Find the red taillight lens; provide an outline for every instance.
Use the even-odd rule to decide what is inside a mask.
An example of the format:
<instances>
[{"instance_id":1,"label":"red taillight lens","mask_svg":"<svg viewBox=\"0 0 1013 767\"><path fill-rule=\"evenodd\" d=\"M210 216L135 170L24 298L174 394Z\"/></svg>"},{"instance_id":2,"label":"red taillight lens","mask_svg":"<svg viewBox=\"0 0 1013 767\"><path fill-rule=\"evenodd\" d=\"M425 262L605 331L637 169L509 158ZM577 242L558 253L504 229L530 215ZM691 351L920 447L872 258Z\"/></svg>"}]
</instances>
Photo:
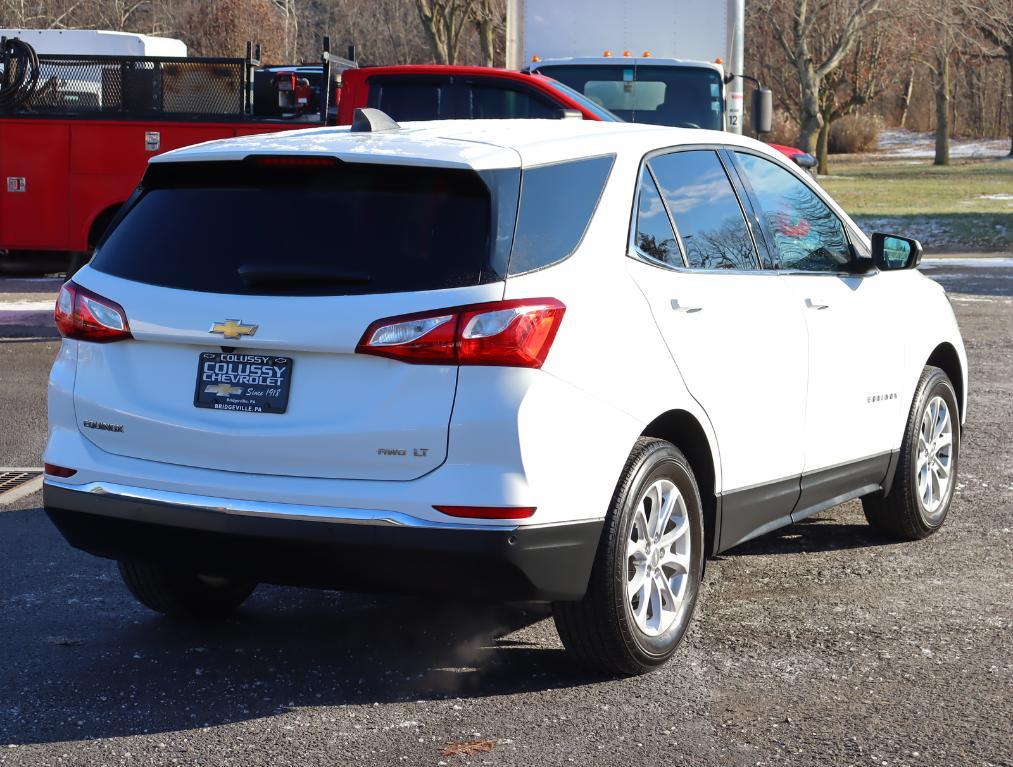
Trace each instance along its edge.
<instances>
[{"instance_id":1,"label":"red taillight lens","mask_svg":"<svg viewBox=\"0 0 1013 767\"><path fill-rule=\"evenodd\" d=\"M45 474L62 478L67 478L72 476L77 473L77 470L70 468L60 466L46 463L44 467Z\"/></svg>"},{"instance_id":2,"label":"red taillight lens","mask_svg":"<svg viewBox=\"0 0 1013 767\"><path fill-rule=\"evenodd\" d=\"M357 352L424 364L493 365L540 368L544 362L557 332L566 307L557 299L540 298L493 302L450 308L431 312L393 317L374 322L367 330L357 348Z\"/></svg>"},{"instance_id":3,"label":"red taillight lens","mask_svg":"<svg viewBox=\"0 0 1013 767\"><path fill-rule=\"evenodd\" d=\"M434 509L450 516L462 518L493 519L523 519L532 517L537 507L491 507L469 506L455 506L433 505Z\"/></svg>"},{"instance_id":4,"label":"red taillight lens","mask_svg":"<svg viewBox=\"0 0 1013 767\"><path fill-rule=\"evenodd\" d=\"M104 343L132 338L125 313L120 305L88 290L69 280L63 286L58 297L55 310L55 322L60 334L67 338Z\"/></svg>"}]
</instances>

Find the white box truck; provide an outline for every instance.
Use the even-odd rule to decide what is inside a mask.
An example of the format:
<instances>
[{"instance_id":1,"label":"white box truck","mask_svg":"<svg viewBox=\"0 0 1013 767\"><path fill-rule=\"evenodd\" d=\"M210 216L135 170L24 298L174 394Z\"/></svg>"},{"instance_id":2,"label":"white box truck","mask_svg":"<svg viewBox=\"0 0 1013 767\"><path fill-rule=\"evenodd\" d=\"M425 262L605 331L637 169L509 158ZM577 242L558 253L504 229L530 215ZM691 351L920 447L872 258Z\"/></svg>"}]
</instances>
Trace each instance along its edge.
<instances>
[{"instance_id":1,"label":"white box truck","mask_svg":"<svg viewBox=\"0 0 1013 767\"><path fill-rule=\"evenodd\" d=\"M581 92L625 120L685 127L695 127L742 132L743 96L742 80L744 0L508 0L507 68L526 68L552 77Z\"/></svg>"}]
</instances>

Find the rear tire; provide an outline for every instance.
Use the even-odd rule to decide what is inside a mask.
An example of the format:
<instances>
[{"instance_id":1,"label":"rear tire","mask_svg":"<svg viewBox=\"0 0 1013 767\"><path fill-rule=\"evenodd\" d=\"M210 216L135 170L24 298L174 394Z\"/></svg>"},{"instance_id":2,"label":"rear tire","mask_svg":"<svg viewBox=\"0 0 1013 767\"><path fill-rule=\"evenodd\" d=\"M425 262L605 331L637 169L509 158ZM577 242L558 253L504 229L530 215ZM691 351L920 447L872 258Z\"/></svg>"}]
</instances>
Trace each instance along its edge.
<instances>
[{"instance_id":1,"label":"rear tire","mask_svg":"<svg viewBox=\"0 0 1013 767\"><path fill-rule=\"evenodd\" d=\"M612 674L631 675L644 674L662 665L674 653L690 622L696 602L703 565L703 528L702 505L695 477L684 455L668 441L643 437L638 440L625 466L608 511L586 594L581 601L553 603L554 621L565 648L578 662Z\"/></svg>"},{"instance_id":2,"label":"rear tire","mask_svg":"<svg viewBox=\"0 0 1013 767\"><path fill-rule=\"evenodd\" d=\"M947 517L956 482L961 439L959 409L953 385L946 373L939 368L926 366L918 383L907 422L894 480L889 495L878 493L862 498L864 513L869 524L879 532L899 540L916 540L925 538L940 528Z\"/></svg>"},{"instance_id":3,"label":"rear tire","mask_svg":"<svg viewBox=\"0 0 1013 767\"><path fill-rule=\"evenodd\" d=\"M245 601L256 588L256 584L251 581L204 576L193 573L177 571L160 564L149 562L121 561L118 566L124 582L134 597L146 607L171 617L207 620L229 616Z\"/></svg>"}]
</instances>

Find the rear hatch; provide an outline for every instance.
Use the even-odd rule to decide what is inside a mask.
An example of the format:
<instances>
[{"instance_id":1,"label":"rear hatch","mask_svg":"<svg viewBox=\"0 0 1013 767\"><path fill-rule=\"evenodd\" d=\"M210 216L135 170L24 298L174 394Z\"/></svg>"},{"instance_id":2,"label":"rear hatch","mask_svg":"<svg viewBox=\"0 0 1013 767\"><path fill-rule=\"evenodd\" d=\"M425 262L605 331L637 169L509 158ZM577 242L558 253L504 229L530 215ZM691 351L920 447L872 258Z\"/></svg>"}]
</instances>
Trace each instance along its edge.
<instances>
[{"instance_id":1,"label":"rear hatch","mask_svg":"<svg viewBox=\"0 0 1013 767\"><path fill-rule=\"evenodd\" d=\"M502 298L504 266L516 209L517 170L487 171L347 163L329 159L259 158L224 162L170 163L151 166L137 198L75 282L123 306L134 339L118 343L81 345L75 391L77 415L85 437L107 452L172 464L250 473L333 478L409 480L431 471L445 459L458 370L453 365L411 365L354 352L367 326L383 317Z\"/></svg>"}]
</instances>

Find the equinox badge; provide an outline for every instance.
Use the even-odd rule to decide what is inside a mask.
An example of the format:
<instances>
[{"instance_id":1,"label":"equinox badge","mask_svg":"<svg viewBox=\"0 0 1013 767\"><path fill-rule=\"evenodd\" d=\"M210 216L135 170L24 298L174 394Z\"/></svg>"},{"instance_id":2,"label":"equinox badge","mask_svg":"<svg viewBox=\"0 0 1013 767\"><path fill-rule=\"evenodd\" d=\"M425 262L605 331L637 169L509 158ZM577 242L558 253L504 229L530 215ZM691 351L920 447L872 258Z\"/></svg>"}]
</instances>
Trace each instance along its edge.
<instances>
[{"instance_id":1,"label":"equinox badge","mask_svg":"<svg viewBox=\"0 0 1013 767\"><path fill-rule=\"evenodd\" d=\"M220 333L227 339L239 339L245 336L254 336L258 328L258 325L243 325L241 320L236 320L230 319L223 322L215 322L209 332L212 334Z\"/></svg>"}]
</instances>

